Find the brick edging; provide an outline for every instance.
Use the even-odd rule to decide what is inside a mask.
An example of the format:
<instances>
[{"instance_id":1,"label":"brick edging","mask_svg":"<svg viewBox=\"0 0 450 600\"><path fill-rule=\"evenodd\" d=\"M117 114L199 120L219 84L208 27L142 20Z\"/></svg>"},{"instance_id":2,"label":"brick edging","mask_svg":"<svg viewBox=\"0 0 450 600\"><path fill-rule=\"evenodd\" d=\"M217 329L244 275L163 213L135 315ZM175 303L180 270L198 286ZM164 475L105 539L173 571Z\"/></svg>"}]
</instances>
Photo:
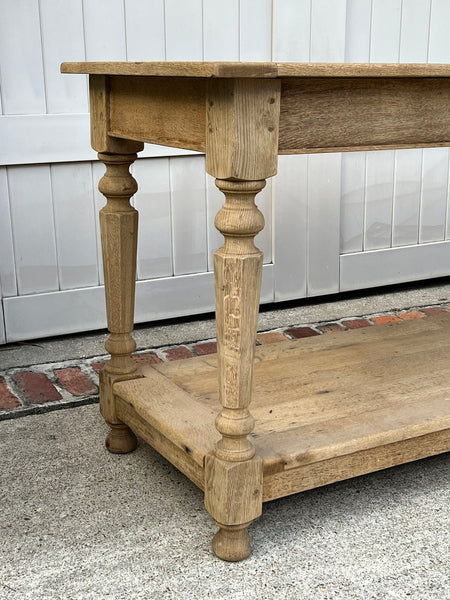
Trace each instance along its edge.
<instances>
[{"instance_id":1,"label":"brick edging","mask_svg":"<svg viewBox=\"0 0 450 600\"><path fill-rule=\"evenodd\" d=\"M13 368L0 373L0 421L67 408L71 408L98 402L98 374L108 357L103 356L71 360L58 363L37 364L26 368ZM275 343L288 339L295 339L332 334L342 331L431 316L450 312L450 306L443 304L343 318L332 321L304 324L296 324L257 333L257 344L266 344ZM138 365L147 365L216 353L216 340L204 340L187 343L141 350L133 355Z\"/></svg>"}]
</instances>

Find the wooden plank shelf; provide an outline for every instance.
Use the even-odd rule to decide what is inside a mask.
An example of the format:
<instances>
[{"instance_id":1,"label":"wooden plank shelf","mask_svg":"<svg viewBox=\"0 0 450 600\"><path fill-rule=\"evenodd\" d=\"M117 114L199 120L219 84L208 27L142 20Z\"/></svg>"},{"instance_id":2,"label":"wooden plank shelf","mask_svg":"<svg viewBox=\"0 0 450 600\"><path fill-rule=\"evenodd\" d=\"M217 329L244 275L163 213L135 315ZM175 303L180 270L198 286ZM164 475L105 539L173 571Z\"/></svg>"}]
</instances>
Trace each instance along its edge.
<instances>
[{"instance_id":1,"label":"wooden plank shelf","mask_svg":"<svg viewBox=\"0 0 450 600\"><path fill-rule=\"evenodd\" d=\"M399 323L395 323L258 347L256 351L252 413L257 424L251 435L258 456L263 459L263 501L269 500L450 450L450 382L448 378L450 322L450 314ZM143 378L116 383L113 388L117 398L118 417L204 490L204 461L220 437L213 423L220 409L217 380L217 356L210 355L147 367L142 370Z\"/></svg>"}]
</instances>

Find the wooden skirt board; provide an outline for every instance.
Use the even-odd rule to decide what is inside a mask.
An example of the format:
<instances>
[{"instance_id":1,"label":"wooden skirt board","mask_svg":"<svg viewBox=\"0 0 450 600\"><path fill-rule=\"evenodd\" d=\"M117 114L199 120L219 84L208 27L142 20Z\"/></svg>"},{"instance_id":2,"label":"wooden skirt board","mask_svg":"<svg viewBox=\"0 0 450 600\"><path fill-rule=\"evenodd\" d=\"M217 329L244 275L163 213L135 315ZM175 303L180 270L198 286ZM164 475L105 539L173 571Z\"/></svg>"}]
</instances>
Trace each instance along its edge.
<instances>
[{"instance_id":1,"label":"wooden skirt board","mask_svg":"<svg viewBox=\"0 0 450 600\"><path fill-rule=\"evenodd\" d=\"M448 378L450 322L450 314L441 316L373 327L258 347L256 351L252 413L257 423L251 437L263 462L263 501L269 500L450 450L450 382ZM220 409L217 388L217 356L211 355L146 367L142 370L143 378L119 382L114 385L119 418L204 490L204 457L213 452L214 444L221 438L213 423Z\"/></svg>"}]
</instances>

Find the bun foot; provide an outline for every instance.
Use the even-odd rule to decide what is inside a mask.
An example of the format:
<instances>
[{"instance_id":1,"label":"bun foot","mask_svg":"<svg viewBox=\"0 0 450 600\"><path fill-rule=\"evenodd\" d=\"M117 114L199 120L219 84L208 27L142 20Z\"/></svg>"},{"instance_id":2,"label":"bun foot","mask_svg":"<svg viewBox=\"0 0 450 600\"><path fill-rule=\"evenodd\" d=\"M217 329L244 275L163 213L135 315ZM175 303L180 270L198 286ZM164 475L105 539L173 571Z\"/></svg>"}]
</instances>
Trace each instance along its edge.
<instances>
[{"instance_id":1,"label":"bun foot","mask_svg":"<svg viewBox=\"0 0 450 600\"><path fill-rule=\"evenodd\" d=\"M221 559L227 561L234 562L242 560L248 557L252 553L251 539L246 529L252 522L243 524L227 526L217 523L220 528L212 540L212 547L215 554Z\"/></svg>"},{"instance_id":2,"label":"bun foot","mask_svg":"<svg viewBox=\"0 0 450 600\"><path fill-rule=\"evenodd\" d=\"M106 439L105 444L107 449L112 453L125 454L134 451L137 446L137 438L127 425L123 424L114 424L108 423L111 430Z\"/></svg>"}]
</instances>

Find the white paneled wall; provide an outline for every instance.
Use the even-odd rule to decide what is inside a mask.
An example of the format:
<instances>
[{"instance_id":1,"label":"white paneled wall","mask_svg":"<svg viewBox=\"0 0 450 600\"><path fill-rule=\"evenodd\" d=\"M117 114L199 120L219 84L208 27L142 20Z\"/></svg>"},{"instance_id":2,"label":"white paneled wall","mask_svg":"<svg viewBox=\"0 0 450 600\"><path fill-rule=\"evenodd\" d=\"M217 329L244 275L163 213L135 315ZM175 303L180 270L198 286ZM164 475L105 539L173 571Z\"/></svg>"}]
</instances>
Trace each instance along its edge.
<instances>
[{"instance_id":1,"label":"white paneled wall","mask_svg":"<svg viewBox=\"0 0 450 600\"><path fill-rule=\"evenodd\" d=\"M448 253L447 231L449 196L448 188L449 152L448 148L434 148L343 154L342 162L340 290L347 290L449 274L450 270L444 258ZM446 0L348 0L347 5L346 62L419 62L450 63L450 39L441 20L450 18L450 3ZM442 252L442 259L431 264L425 260Z\"/></svg>"},{"instance_id":2,"label":"white paneled wall","mask_svg":"<svg viewBox=\"0 0 450 600\"><path fill-rule=\"evenodd\" d=\"M101 252L97 213L105 201L96 188L104 169L89 147L87 77L59 74L59 64L64 61L103 60L205 60L351 62L450 62L449 0L152 0L0 0L0 141L0 280L6 337L9 341L97 328L105 325ZM280 157L279 174L257 198L267 225L256 241L265 254L262 301L291 299L450 273L445 261L450 233L448 149L394 151ZM223 199L212 178L204 173L204 156L188 151L147 145L132 169L140 188L133 201L140 214L136 319L140 321L208 311L213 308L212 257L222 238L212 224ZM427 259L431 257L435 266L427 272ZM0 324L0 342L5 340L5 330Z\"/></svg>"},{"instance_id":3,"label":"white paneled wall","mask_svg":"<svg viewBox=\"0 0 450 600\"><path fill-rule=\"evenodd\" d=\"M339 292L339 238L340 214L341 155L336 153L305 156L279 156L279 173L274 182L274 231L275 299L280 301L295 298ZM283 0L274 0L273 61L322 62L345 62L346 0L307 0L287 2Z\"/></svg>"}]
</instances>

